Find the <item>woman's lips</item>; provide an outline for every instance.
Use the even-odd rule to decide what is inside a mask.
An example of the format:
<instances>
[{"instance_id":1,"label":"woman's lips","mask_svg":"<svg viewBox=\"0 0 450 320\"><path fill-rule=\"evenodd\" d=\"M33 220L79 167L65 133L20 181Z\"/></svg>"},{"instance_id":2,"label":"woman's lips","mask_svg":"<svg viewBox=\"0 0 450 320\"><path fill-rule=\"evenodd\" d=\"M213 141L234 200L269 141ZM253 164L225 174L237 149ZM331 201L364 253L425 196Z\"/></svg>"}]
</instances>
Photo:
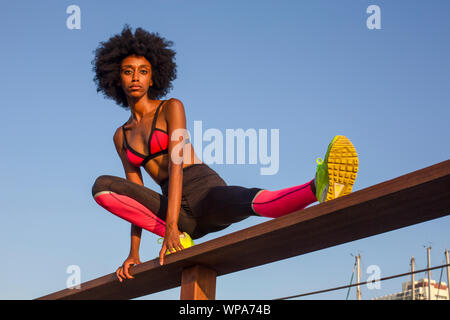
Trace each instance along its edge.
<instances>
[{"instance_id":1,"label":"woman's lips","mask_svg":"<svg viewBox=\"0 0 450 320\"><path fill-rule=\"evenodd\" d=\"M133 86L129 88L132 90L137 90L143 88L140 86Z\"/></svg>"}]
</instances>

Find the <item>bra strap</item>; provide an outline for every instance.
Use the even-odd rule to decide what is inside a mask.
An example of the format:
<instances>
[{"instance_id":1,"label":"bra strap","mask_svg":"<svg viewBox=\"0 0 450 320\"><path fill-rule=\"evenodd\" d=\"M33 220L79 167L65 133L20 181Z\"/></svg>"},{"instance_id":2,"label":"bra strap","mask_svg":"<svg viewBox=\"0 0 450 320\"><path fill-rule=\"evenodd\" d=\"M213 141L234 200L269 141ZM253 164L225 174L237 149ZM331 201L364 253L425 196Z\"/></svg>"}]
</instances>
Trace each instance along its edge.
<instances>
[{"instance_id":1,"label":"bra strap","mask_svg":"<svg viewBox=\"0 0 450 320\"><path fill-rule=\"evenodd\" d=\"M149 152L150 154L151 146L151 140L156 124L157 116L158 118L160 108L162 105L166 100L162 100L158 107L157 107L152 124L151 130L149 135L148 144L149 148Z\"/></svg>"},{"instance_id":2,"label":"bra strap","mask_svg":"<svg viewBox=\"0 0 450 320\"><path fill-rule=\"evenodd\" d=\"M124 149L128 149L128 144L125 132L124 125L126 124L122 125L123 136L124 140L123 139L124 144L122 145L126 148Z\"/></svg>"},{"instance_id":3,"label":"bra strap","mask_svg":"<svg viewBox=\"0 0 450 320\"><path fill-rule=\"evenodd\" d=\"M156 125L156 121L159 114L159 111L162 105L165 101L166 100L162 100L158 107L157 106L157 110L156 110L152 125L151 132L152 133L154 130ZM151 134L149 135L151 136Z\"/></svg>"}]
</instances>

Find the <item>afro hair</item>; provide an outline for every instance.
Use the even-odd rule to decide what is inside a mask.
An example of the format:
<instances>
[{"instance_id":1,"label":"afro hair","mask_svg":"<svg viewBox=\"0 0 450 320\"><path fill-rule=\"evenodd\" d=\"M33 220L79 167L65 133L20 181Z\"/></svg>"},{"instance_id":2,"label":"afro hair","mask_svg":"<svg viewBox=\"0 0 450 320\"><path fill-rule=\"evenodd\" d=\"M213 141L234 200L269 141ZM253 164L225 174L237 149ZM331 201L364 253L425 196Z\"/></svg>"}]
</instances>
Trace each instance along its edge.
<instances>
[{"instance_id":1,"label":"afro hair","mask_svg":"<svg viewBox=\"0 0 450 320\"><path fill-rule=\"evenodd\" d=\"M136 28L134 36L128 24L125 25L120 35L115 35L105 42L100 42L99 46L95 51L95 57L92 63L95 76L93 79L97 86L97 93L102 92L105 97L114 100L120 106L126 109L129 108L125 93L121 87L116 83L120 82L120 66L123 59L131 55L143 56L150 62L152 69L152 74L153 86L148 89L148 97L151 99L158 99L166 95L172 87L171 83L176 77L175 51L169 48L173 45L173 42L160 37L158 33L150 33L141 28Z\"/></svg>"}]
</instances>

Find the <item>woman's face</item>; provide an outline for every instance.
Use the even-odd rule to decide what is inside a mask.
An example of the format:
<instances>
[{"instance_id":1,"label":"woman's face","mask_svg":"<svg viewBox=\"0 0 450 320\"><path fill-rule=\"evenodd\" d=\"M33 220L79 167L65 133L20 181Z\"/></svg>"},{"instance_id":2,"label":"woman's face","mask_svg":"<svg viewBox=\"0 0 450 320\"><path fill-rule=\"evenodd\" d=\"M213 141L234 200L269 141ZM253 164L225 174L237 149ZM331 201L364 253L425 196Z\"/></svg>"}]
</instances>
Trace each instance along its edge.
<instances>
[{"instance_id":1,"label":"woman's face","mask_svg":"<svg viewBox=\"0 0 450 320\"><path fill-rule=\"evenodd\" d=\"M153 85L152 79L152 71L150 62L146 58L142 56L130 55L124 59L121 63L120 70L121 85L126 95L134 97L140 97L146 94L149 88Z\"/></svg>"}]
</instances>

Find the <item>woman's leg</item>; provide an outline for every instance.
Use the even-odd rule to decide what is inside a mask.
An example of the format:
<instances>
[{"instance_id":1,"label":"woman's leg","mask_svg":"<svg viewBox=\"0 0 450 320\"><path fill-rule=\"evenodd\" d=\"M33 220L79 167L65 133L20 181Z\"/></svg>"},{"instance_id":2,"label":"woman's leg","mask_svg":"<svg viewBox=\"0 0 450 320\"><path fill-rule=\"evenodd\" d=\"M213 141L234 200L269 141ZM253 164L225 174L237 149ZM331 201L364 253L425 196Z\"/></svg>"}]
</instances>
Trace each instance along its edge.
<instances>
[{"instance_id":1,"label":"woman's leg","mask_svg":"<svg viewBox=\"0 0 450 320\"><path fill-rule=\"evenodd\" d=\"M350 140L346 137L341 135L336 135L329 144L325 156L325 160L319 159L315 178L307 183L297 186L274 191L264 190L257 194L252 201L252 207L255 212L262 216L276 218L304 208L309 205L317 201L323 202L331 200L350 193L356 178L358 167L358 157L355 149Z\"/></svg>"},{"instance_id":2,"label":"woman's leg","mask_svg":"<svg viewBox=\"0 0 450 320\"><path fill-rule=\"evenodd\" d=\"M258 215L252 210L252 201L257 193L263 190L259 188L249 188L238 186L219 185L210 187L208 191L202 199L198 200L201 204L194 206L201 209L196 213L199 215L198 219L198 226L205 234L221 230L229 226L230 224L238 222L252 216ZM203 181L204 184L208 184L208 181Z\"/></svg>"},{"instance_id":3,"label":"woman's leg","mask_svg":"<svg viewBox=\"0 0 450 320\"><path fill-rule=\"evenodd\" d=\"M316 201L314 193L311 189L313 186L313 180L307 183L299 186L287 188L275 191L271 191L259 188L248 188L240 186L215 186L211 188L207 194L202 200L202 215L199 219L199 225L208 228L215 226L227 226L233 223L238 222L252 216L261 216L275 218L285 215L304 208L308 205Z\"/></svg>"},{"instance_id":4,"label":"woman's leg","mask_svg":"<svg viewBox=\"0 0 450 320\"><path fill-rule=\"evenodd\" d=\"M158 235L164 238L165 232L165 224L168 198L150 189L123 178L108 175L104 175L97 178L92 188L92 194L96 202L101 206L112 213L129 222ZM187 214L185 210L181 206L178 226L180 230L190 233L195 229L196 223L194 219Z\"/></svg>"},{"instance_id":5,"label":"woman's leg","mask_svg":"<svg viewBox=\"0 0 450 320\"><path fill-rule=\"evenodd\" d=\"M303 209L307 206L317 201L314 190L314 180L312 180L307 183L297 186L282 189L277 191L261 190L252 201L252 208L258 215L266 217L275 218Z\"/></svg>"},{"instance_id":6,"label":"woman's leg","mask_svg":"<svg viewBox=\"0 0 450 320\"><path fill-rule=\"evenodd\" d=\"M350 193L356 178L358 167L358 158L355 148L348 138L341 135L336 135L329 144L325 155L325 159L318 163L315 178L305 184L274 191L255 188L247 188L236 186L221 186L213 187L203 200L206 209L204 215L210 226L215 224L219 226L233 223L244 219L253 214L272 218L276 218L300 210L317 201L323 202L331 200Z\"/></svg>"},{"instance_id":7,"label":"woman's leg","mask_svg":"<svg viewBox=\"0 0 450 320\"><path fill-rule=\"evenodd\" d=\"M188 200L193 209L198 222L198 232L199 236L224 229L233 223L238 222L252 216L261 216L274 218L299 210L316 201L313 190L311 190L314 186L312 181L300 186L293 187L275 191L271 191L258 188L248 188L240 186L229 186L222 180L217 180L219 176L214 172L200 179L191 181L184 189Z\"/></svg>"}]
</instances>

